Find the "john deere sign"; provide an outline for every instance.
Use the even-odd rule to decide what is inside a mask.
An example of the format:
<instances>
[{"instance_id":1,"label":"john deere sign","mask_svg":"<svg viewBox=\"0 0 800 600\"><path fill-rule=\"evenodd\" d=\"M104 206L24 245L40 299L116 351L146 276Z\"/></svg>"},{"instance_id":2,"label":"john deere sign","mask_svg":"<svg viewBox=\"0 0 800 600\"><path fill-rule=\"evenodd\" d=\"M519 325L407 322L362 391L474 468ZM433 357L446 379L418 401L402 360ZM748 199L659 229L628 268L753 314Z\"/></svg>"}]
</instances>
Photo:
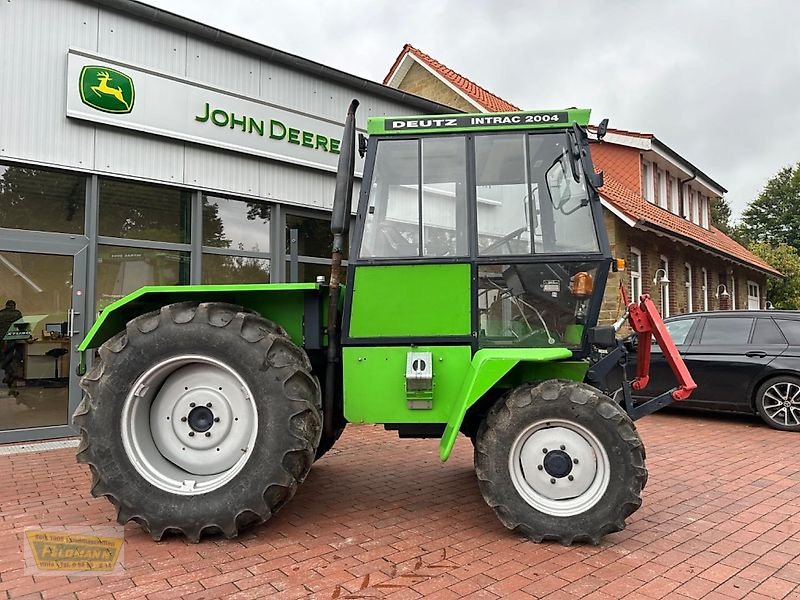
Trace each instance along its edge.
<instances>
[{"instance_id":1,"label":"john deere sign","mask_svg":"<svg viewBox=\"0 0 800 600\"><path fill-rule=\"evenodd\" d=\"M261 99L223 90L176 76L157 73L145 68L125 64L79 50L70 50L68 54L68 78L74 83L68 87L67 117L230 150L330 171L336 170L343 124L276 106ZM360 173L362 163L359 159L356 169Z\"/></svg>"},{"instance_id":2,"label":"john deere sign","mask_svg":"<svg viewBox=\"0 0 800 600\"><path fill-rule=\"evenodd\" d=\"M84 66L80 73L79 87L81 100L86 104L98 110L109 113L131 113L134 103L134 87L133 80L125 74L117 70L103 66Z\"/></svg>"}]
</instances>

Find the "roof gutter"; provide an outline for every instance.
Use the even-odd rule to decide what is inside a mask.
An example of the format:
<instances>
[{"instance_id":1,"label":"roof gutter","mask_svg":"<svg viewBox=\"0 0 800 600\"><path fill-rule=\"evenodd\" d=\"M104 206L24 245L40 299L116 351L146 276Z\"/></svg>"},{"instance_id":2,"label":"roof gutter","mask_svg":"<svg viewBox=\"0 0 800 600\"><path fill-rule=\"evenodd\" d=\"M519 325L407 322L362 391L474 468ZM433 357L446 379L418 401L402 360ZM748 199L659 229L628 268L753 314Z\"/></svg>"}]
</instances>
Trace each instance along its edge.
<instances>
[{"instance_id":1,"label":"roof gutter","mask_svg":"<svg viewBox=\"0 0 800 600\"><path fill-rule=\"evenodd\" d=\"M141 20L149 21L184 33L252 55L262 58L272 63L278 64L356 89L412 106L427 114L444 114L456 112L453 108L339 70L226 32L187 18L156 8L135 0L83 0L92 4L130 15Z\"/></svg>"}]
</instances>

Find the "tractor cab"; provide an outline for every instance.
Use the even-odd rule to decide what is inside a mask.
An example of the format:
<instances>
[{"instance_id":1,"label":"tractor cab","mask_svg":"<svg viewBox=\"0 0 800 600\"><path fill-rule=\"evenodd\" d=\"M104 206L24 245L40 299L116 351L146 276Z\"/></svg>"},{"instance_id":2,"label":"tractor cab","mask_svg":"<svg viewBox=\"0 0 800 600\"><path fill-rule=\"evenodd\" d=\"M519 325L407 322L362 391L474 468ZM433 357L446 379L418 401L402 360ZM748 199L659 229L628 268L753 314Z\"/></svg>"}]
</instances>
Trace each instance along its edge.
<instances>
[{"instance_id":1,"label":"tractor cab","mask_svg":"<svg viewBox=\"0 0 800 600\"><path fill-rule=\"evenodd\" d=\"M475 350L488 347L569 348L575 357L586 355L586 330L597 322L607 272L612 262L590 161L580 153L588 146L583 127L588 124L589 111L572 109L567 111L438 117L392 118L376 117L369 120L370 135L351 260L352 268L344 331L347 343L360 344L365 337L384 342L389 338L426 337L442 343L466 342ZM394 281L390 288L370 285L388 269ZM376 316L369 306L384 302L390 310ZM377 292L372 298L364 288Z\"/></svg>"}]
</instances>

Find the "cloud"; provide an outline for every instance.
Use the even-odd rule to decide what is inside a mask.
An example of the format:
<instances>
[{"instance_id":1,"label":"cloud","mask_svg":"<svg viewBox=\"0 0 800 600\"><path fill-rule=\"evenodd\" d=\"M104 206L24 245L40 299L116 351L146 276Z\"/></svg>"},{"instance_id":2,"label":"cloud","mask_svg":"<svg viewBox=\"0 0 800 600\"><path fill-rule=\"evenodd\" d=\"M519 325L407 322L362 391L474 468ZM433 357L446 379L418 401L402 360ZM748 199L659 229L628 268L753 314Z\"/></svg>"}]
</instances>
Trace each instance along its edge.
<instances>
[{"instance_id":1,"label":"cloud","mask_svg":"<svg viewBox=\"0 0 800 600\"><path fill-rule=\"evenodd\" d=\"M147 0L152 4L262 43L380 82L405 42L409 42L464 75L515 104L528 109L579 106L592 107L595 120L609 116L613 127L651 132L730 191L727 197L737 215L780 167L800 161L800 43L796 24L800 21L800 3L771 0L671 0L667 2L624 0L553 2L508 1L502 3L444 0L434 3L417 0L389 3L360 1L300 0L283 3L266 3L253 0L227 0L223 11L216 0Z\"/></svg>"}]
</instances>

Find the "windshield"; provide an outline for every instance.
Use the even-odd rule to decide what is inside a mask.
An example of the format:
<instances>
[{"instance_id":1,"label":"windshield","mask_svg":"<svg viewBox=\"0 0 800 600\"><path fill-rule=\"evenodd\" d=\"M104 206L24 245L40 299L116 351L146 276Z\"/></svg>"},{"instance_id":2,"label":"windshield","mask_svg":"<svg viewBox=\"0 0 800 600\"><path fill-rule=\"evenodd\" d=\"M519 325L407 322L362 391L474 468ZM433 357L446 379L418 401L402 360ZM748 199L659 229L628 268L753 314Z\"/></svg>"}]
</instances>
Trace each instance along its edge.
<instances>
[{"instance_id":1,"label":"windshield","mask_svg":"<svg viewBox=\"0 0 800 600\"><path fill-rule=\"evenodd\" d=\"M469 240L477 238L477 252L481 256L598 252L599 247L584 177L579 164L569 161L566 133L516 133L475 135L473 146L462 136L380 140L378 144L360 254L361 258L454 257L470 255ZM469 219L468 199L474 193L476 217ZM474 183L467 178L469 162L474 166ZM470 222L478 229L469 236Z\"/></svg>"}]
</instances>

